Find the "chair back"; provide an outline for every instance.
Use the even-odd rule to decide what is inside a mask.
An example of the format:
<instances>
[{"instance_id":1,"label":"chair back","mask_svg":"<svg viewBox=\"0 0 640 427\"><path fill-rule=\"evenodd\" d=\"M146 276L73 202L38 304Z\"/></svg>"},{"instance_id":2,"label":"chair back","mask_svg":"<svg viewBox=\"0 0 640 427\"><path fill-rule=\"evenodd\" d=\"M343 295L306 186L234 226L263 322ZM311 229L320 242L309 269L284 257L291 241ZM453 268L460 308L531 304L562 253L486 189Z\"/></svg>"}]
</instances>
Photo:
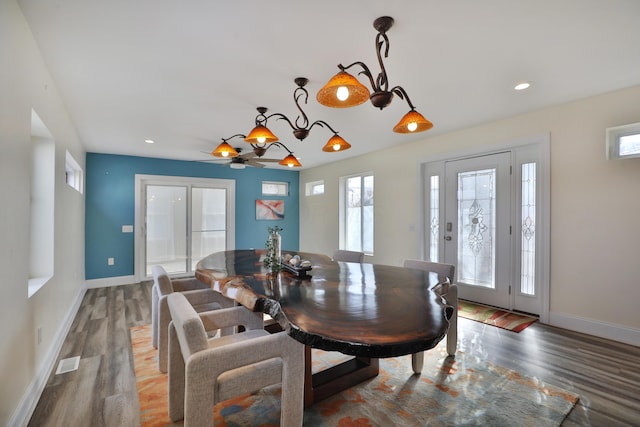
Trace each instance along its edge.
<instances>
[{"instance_id":1,"label":"chair back","mask_svg":"<svg viewBox=\"0 0 640 427\"><path fill-rule=\"evenodd\" d=\"M363 262L364 253L363 252L344 250L335 250L333 256L333 260L336 261L346 262L361 263Z\"/></svg>"},{"instance_id":2,"label":"chair back","mask_svg":"<svg viewBox=\"0 0 640 427\"><path fill-rule=\"evenodd\" d=\"M167 296L167 301L180 346L185 362L192 355L208 348L208 337L202 321L193 307L182 293L174 292Z\"/></svg>"},{"instance_id":3,"label":"chair back","mask_svg":"<svg viewBox=\"0 0 640 427\"><path fill-rule=\"evenodd\" d=\"M420 260L412 259L408 259L404 261L404 268L412 268L436 273L437 274L448 278L450 283L454 283L455 277L455 266L451 264L442 263Z\"/></svg>"},{"instance_id":4,"label":"chair back","mask_svg":"<svg viewBox=\"0 0 640 427\"><path fill-rule=\"evenodd\" d=\"M169 294L173 292L173 287L172 282L168 274L164 268L160 265L152 265L152 272L154 283L160 295L165 295Z\"/></svg>"}]
</instances>

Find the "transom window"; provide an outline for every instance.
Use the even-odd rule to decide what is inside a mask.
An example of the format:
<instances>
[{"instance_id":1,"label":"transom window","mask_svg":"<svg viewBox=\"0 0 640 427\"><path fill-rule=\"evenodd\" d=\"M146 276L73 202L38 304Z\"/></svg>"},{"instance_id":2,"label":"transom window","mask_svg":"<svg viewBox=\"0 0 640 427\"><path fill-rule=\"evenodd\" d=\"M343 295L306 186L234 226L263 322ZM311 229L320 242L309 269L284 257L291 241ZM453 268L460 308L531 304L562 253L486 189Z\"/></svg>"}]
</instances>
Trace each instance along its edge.
<instances>
[{"instance_id":1,"label":"transom window","mask_svg":"<svg viewBox=\"0 0 640 427\"><path fill-rule=\"evenodd\" d=\"M288 186L288 182L268 181L262 181L262 194L264 195L285 196L289 196Z\"/></svg>"},{"instance_id":2,"label":"transom window","mask_svg":"<svg viewBox=\"0 0 640 427\"><path fill-rule=\"evenodd\" d=\"M640 157L640 123L635 123L627 125L609 128L606 130L607 148L607 155L609 159L616 159Z\"/></svg>"}]
</instances>

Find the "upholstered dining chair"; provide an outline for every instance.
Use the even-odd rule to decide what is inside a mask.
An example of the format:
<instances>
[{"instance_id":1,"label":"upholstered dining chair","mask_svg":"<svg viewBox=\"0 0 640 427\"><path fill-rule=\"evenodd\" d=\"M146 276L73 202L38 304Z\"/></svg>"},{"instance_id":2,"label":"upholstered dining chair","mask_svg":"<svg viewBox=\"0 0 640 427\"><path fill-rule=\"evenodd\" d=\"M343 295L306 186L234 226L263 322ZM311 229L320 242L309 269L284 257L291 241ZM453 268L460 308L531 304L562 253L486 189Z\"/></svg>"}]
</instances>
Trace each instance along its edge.
<instances>
[{"instance_id":1,"label":"upholstered dining chair","mask_svg":"<svg viewBox=\"0 0 640 427\"><path fill-rule=\"evenodd\" d=\"M354 251L346 250L335 250L333 254L333 260L336 261L346 262L361 263L363 262L364 254L363 252Z\"/></svg>"},{"instance_id":2,"label":"upholstered dining chair","mask_svg":"<svg viewBox=\"0 0 640 427\"><path fill-rule=\"evenodd\" d=\"M458 293L457 286L454 282L455 278L455 265L421 260L407 259L403 264L405 268L412 268L435 273L441 276L447 277L450 283L433 290L442 296L447 304L452 307L452 313L449 322L449 328L447 334L447 353L452 356L455 355L457 348L457 343ZM424 352L420 352L412 354L412 367L415 373L420 373L423 366L424 356Z\"/></svg>"},{"instance_id":3,"label":"upholstered dining chair","mask_svg":"<svg viewBox=\"0 0 640 427\"><path fill-rule=\"evenodd\" d=\"M302 426L304 405L304 345L293 339L285 331L271 334L263 329L262 317L240 306L197 314L182 293L172 293L167 299L172 318L169 331L169 416L174 422L184 418L184 427L197 427L212 424L213 407L217 403L243 394L252 393L272 384L281 384L281 403L280 426L297 427ZM244 332L222 337L208 338L207 331L242 325Z\"/></svg>"},{"instance_id":4,"label":"upholstered dining chair","mask_svg":"<svg viewBox=\"0 0 640 427\"><path fill-rule=\"evenodd\" d=\"M168 347L168 328L171 318L166 299L169 294L176 292L183 293L197 312L208 311L225 307L230 307L234 305L233 301L214 291L207 285L194 278L180 279L171 279L164 268L160 265L153 265L152 272L154 283L152 287L152 346L158 349L158 368L162 373L167 373ZM222 334L228 334L234 332L226 329Z\"/></svg>"}]
</instances>

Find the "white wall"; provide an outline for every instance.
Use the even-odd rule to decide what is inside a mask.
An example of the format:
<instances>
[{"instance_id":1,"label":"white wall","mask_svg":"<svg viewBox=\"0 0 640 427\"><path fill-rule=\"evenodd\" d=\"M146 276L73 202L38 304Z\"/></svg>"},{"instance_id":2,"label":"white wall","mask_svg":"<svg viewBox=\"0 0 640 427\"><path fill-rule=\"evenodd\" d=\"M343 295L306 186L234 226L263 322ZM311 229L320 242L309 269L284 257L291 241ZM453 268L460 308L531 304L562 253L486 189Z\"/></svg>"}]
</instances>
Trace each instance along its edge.
<instances>
[{"instance_id":1,"label":"white wall","mask_svg":"<svg viewBox=\"0 0 640 427\"><path fill-rule=\"evenodd\" d=\"M65 184L65 149L69 151L84 169L85 151L76 133L60 96L44 64L31 33L15 0L0 0L0 124L0 198L2 202L0 221L0 268L3 283L0 287L0 426L20 423L28 416L40 387L45 382L65 329L83 292L84 260L84 197ZM36 111L55 139L55 254L53 278L31 298L27 298L27 285L29 277L29 241L31 154L31 109ZM37 344L37 327L42 327L42 342Z\"/></svg>"},{"instance_id":2,"label":"white wall","mask_svg":"<svg viewBox=\"0 0 640 427\"><path fill-rule=\"evenodd\" d=\"M311 169L301 171L300 250L330 254L338 245L338 181L340 176L373 170L375 177L375 256L369 261L400 266L403 259L418 256L418 219L419 164L444 153L469 151L543 134L551 134L551 243L550 324L610 337L640 345L640 318L637 307L640 296L640 226L640 159L608 161L605 155L605 128L640 121L640 86L570 103L431 138L426 132L424 140ZM325 195L306 198L304 191L306 182L325 179Z\"/></svg>"}]
</instances>

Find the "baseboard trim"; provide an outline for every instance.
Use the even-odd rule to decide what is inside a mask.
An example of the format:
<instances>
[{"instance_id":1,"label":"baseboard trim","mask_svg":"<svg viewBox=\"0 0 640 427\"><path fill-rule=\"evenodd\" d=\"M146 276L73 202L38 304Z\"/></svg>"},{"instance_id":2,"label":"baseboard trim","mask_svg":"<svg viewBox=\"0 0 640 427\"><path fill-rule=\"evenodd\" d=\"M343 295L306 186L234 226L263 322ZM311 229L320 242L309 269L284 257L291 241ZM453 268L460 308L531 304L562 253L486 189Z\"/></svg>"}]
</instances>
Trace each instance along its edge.
<instances>
[{"instance_id":1,"label":"baseboard trim","mask_svg":"<svg viewBox=\"0 0 640 427\"><path fill-rule=\"evenodd\" d=\"M95 279L85 281L87 289L91 289L98 288L115 286L126 285L136 283L135 276L131 275L132 276L123 276Z\"/></svg>"},{"instance_id":2,"label":"baseboard trim","mask_svg":"<svg viewBox=\"0 0 640 427\"><path fill-rule=\"evenodd\" d=\"M86 291L86 287L82 287L59 329L53 342L51 348L34 377L9 421L9 426L19 426L26 427L30 420L47 383L50 374L55 367L55 364L64 342L82 302Z\"/></svg>"},{"instance_id":3,"label":"baseboard trim","mask_svg":"<svg viewBox=\"0 0 640 427\"><path fill-rule=\"evenodd\" d=\"M563 313L551 312L549 319L550 325L570 330L600 337L640 347L640 329L638 329L622 325L604 322Z\"/></svg>"}]
</instances>

